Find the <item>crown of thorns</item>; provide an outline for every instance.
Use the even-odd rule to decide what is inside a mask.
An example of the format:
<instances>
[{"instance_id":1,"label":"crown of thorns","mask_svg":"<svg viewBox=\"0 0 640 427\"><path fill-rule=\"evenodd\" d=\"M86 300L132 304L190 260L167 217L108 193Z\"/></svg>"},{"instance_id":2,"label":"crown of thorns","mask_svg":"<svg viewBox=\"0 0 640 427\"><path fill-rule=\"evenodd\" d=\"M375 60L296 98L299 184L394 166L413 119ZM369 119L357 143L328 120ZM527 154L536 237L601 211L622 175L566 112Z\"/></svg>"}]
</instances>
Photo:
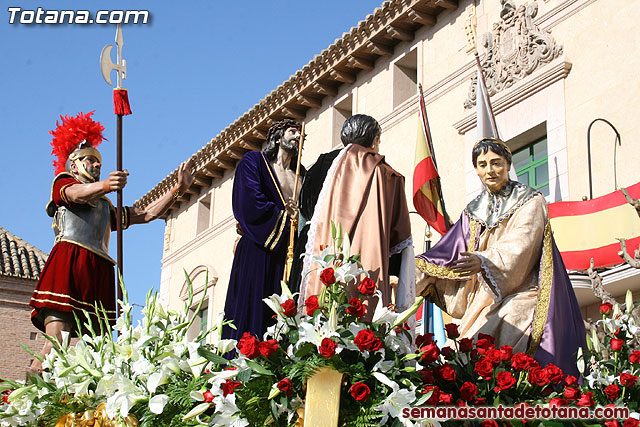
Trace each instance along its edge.
<instances>
[{"instance_id":1,"label":"crown of thorns","mask_svg":"<svg viewBox=\"0 0 640 427\"><path fill-rule=\"evenodd\" d=\"M292 119L284 119L274 123L270 128L267 135L267 141L270 141L273 135L277 132L281 130L285 130L292 127L301 130L301 124Z\"/></svg>"}]
</instances>

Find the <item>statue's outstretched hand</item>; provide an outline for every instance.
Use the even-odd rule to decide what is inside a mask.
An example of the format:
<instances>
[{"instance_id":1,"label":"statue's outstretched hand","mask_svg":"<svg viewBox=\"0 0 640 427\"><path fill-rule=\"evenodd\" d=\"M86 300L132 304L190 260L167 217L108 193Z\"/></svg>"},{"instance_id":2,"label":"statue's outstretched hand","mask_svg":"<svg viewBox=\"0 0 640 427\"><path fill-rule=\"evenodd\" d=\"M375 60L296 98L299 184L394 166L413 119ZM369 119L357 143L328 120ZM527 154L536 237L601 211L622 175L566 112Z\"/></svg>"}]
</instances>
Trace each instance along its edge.
<instances>
[{"instance_id":1,"label":"statue's outstretched hand","mask_svg":"<svg viewBox=\"0 0 640 427\"><path fill-rule=\"evenodd\" d=\"M193 182L193 173L194 163L193 159L189 159L188 161L182 162L178 169L178 189L181 194L187 191Z\"/></svg>"},{"instance_id":2,"label":"statue's outstretched hand","mask_svg":"<svg viewBox=\"0 0 640 427\"><path fill-rule=\"evenodd\" d=\"M466 275L471 275L479 273L482 269L482 263L481 258L471 252L460 252L461 257L453 262L451 267L454 272Z\"/></svg>"}]
</instances>

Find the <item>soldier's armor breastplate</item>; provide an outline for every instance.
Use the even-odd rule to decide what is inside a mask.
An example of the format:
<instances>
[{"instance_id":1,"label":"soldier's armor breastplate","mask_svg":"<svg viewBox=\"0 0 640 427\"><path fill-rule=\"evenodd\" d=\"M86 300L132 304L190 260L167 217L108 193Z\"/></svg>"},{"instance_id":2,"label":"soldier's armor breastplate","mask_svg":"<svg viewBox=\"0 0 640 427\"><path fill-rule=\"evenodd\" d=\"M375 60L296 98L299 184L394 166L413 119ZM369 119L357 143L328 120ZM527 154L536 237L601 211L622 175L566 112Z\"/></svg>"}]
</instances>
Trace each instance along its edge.
<instances>
[{"instance_id":1,"label":"soldier's armor breastplate","mask_svg":"<svg viewBox=\"0 0 640 427\"><path fill-rule=\"evenodd\" d=\"M54 216L53 225L56 243L62 241L67 241L78 245L102 257L115 264L115 262L109 255L109 242L111 231L111 222L110 209L111 205L105 198L101 198L86 204L71 207L59 206L56 211Z\"/></svg>"}]
</instances>

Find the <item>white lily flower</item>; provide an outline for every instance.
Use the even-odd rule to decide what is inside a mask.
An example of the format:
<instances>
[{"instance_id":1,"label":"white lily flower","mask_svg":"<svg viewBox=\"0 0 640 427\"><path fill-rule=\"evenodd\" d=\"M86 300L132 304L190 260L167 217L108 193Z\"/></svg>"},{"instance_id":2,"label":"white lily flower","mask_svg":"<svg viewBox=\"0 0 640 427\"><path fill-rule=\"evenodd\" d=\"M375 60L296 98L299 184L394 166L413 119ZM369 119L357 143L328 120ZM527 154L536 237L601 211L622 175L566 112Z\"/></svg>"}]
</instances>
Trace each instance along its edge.
<instances>
[{"instance_id":1,"label":"white lily flower","mask_svg":"<svg viewBox=\"0 0 640 427\"><path fill-rule=\"evenodd\" d=\"M399 420L404 426L411 426L414 424L408 419L406 419L401 416L403 409L409 407L415 400L415 387L411 387L409 390L405 389L398 389L389 394L382 403L374 408L377 411L383 412L384 416L382 420L380 420L380 424L384 425L389 417Z\"/></svg>"},{"instance_id":2,"label":"white lily flower","mask_svg":"<svg viewBox=\"0 0 640 427\"><path fill-rule=\"evenodd\" d=\"M399 316L399 314L390 310L382 304L382 300L383 300L381 292L377 289L375 293L378 298L378 302L375 309L373 319L373 323L377 323L382 324L382 323L393 324Z\"/></svg>"},{"instance_id":3,"label":"white lily flower","mask_svg":"<svg viewBox=\"0 0 640 427\"><path fill-rule=\"evenodd\" d=\"M163 394L159 394L152 397L149 401L149 408L152 413L157 414L162 414L164 407L167 403L169 399L167 395Z\"/></svg>"},{"instance_id":4,"label":"white lily flower","mask_svg":"<svg viewBox=\"0 0 640 427\"><path fill-rule=\"evenodd\" d=\"M210 424L217 426L244 427L249 425L248 421L240 416L240 412L235 403L235 394L230 394L227 396L218 396L214 398L213 403L215 404L216 412L214 417L211 421Z\"/></svg>"},{"instance_id":5,"label":"white lily flower","mask_svg":"<svg viewBox=\"0 0 640 427\"><path fill-rule=\"evenodd\" d=\"M315 325L308 322L301 322L299 326L299 339L296 345L298 349L304 342L309 342L319 347L324 338L339 337L339 334L334 330L332 330L328 322L322 321L320 317L317 317L315 321Z\"/></svg>"}]
</instances>

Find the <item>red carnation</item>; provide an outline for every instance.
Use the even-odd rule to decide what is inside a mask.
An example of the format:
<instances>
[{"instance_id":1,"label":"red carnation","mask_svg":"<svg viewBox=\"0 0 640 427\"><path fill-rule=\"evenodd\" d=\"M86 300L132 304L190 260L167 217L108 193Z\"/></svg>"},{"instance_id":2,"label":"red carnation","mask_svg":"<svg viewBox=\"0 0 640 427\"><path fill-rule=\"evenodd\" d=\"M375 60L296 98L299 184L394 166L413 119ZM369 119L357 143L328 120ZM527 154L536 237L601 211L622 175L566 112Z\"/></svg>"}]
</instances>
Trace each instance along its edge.
<instances>
[{"instance_id":1,"label":"red carnation","mask_svg":"<svg viewBox=\"0 0 640 427\"><path fill-rule=\"evenodd\" d=\"M420 376L424 384L433 384L435 379L434 378L432 371L428 369L421 369L418 373Z\"/></svg>"},{"instance_id":2,"label":"red carnation","mask_svg":"<svg viewBox=\"0 0 640 427\"><path fill-rule=\"evenodd\" d=\"M242 384L242 383L238 381L233 381L229 379L227 379L225 383L222 384L223 396L226 396L230 394L233 394L235 389L243 385Z\"/></svg>"},{"instance_id":3,"label":"red carnation","mask_svg":"<svg viewBox=\"0 0 640 427\"><path fill-rule=\"evenodd\" d=\"M382 343L380 341L374 334L370 329L364 329L359 331L354 340L354 343L359 349L361 351L369 350L374 351L382 347Z\"/></svg>"},{"instance_id":4,"label":"red carnation","mask_svg":"<svg viewBox=\"0 0 640 427\"><path fill-rule=\"evenodd\" d=\"M487 380L491 379L493 371L493 366L490 361L484 358L479 361L475 363L474 370L477 374Z\"/></svg>"},{"instance_id":5,"label":"red carnation","mask_svg":"<svg viewBox=\"0 0 640 427\"><path fill-rule=\"evenodd\" d=\"M638 364L640 361L640 351L636 350L637 351L633 351L629 356L629 360L631 364Z\"/></svg>"},{"instance_id":6,"label":"red carnation","mask_svg":"<svg viewBox=\"0 0 640 427\"><path fill-rule=\"evenodd\" d=\"M473 348L473 342L471 339L467 338L463 338L458 341L460 347L460 351L465 352L470 352Z\"/></svg>"},{"instance_id":7,"label":"red carnation","mask_svg":"<svg viewBox=\"0 0 640 427\"><path fill-rule=\"evenodd\" d=\"M581 393L580 392L577 388L571 387L566 387L564 391L564 397L569 400L576 400L580 397Z\"/></svg>"},{"instance_id":8,"label":"red carnation","mask_svg":"<svg viewBox=\"0 0 640 427\"><path fill-rule=\"evenodd\" d=\"M605 315L607 315L611 313L612 311L612 304L607 302L600 305L600 312Z\"/></svg>"},{"instance_id":9,"label":"red carnation","mask_svg":"<svg viewBox=\"0 0 640 427\"><path fill-rule=\"evenodd\" d=\"M366 308L358 298L351 298L347 304L351 305L346 308L346 312L350 315L354 315L359 318L360 317L361 317L365 314Z\"/></svg>"},{"instance_id":10,"label":"red carnation","mask_svg":"<svg viewBox=\"0 0 640 427\"><path fill-rule=\"evenodd\" d=\"M238 342L237 347L240 353L244 355L250 359L256 358L259 354L258 346L259 342L255 337L248 332L245 332L242 336Z\"/></svg>"},{"instance_id":11,"label":"red carnation","mask_svg":"<svg viewBox=\"0 0 640 427\"><path fill-rule=\"evenodd\" d=\"M296 315L297 309L296 305L293 299L289 299L287 300L281 304L282 311L285 316L289 317L293 317Z\"/></svg>"},{"instance_id":12,"label":"red carnation","mask_svg":"<svg viewBox=\"0 0 640 427\"><path fill-rule=\"evenodd\" d=\"M478 387L474 384L470 382L466 382L461 386L460 390L460 394L462 399L469 402L473 400L478 393Z\"/></svg>"},{"instance_id":13,"label":"red carnation","mask_svg":"<svg viewBox=\"0 0 640 427\"><path fill-rule=\"evenodd\" d=\"M447 337L451 339L455 339L459 337L460 336L457 325L453 323L449 323L444 326L444 327L446 331Z\"/></svg>"},{"instance_id":14,"label":"red carnation","mask_svg":"<svg viewBox=\"0 0 640 427\"><path fill-rule=\"evenodd\" d=\"M316 310L319 309L318 299L318 295L313 295L309 297L308 297L305 302L306 312L308 316L313 316Z\"/></svg>"},{"instance_id":15,"label":"red carnation","mask_svg":"<svg viewBox=\"0 0 640 427\"><path fill-rule=\"evenodd\" d=\"M628 418L624 421L623 426L624 427L637 427L639 426L639 422L637 419L633 418Z\"/></svg>"},{"instance_id":16,"label":"red carnation","mask_svg":"<svg viewBox=\"0 0 640 427\"><path fill-rule=\"evenodd\" d=\"M206 403L210 403L214 400L214 396L212 392L208 390L203 393L204 401ZM224 388L224 383L223 386Z\"/></svg>"},{"instance_id":17,"label":"red carnation","mask_svg":"<svg viewBox=\"0 0 640 427\"><path fill-rule=\"evenodd\" d=\"M496 377L497 381L497 387L496 387L499 391L506 390L510 388L515 385L517 381L515 377L513 376L511 372L506 371L498 373Z\"/></svg>"},{"instance_id":18,"label":"red carnation","mask_svg":"<svg viewBox=\"0 0 640 427\"><path fill-rule=\"evenodd\" d=\"M365 383L361 382L357 382L351 386L350 391L352 397L357 401L363 401L367 400L370 394L370 389Z\"/></svg>"},{"instance_id":19,"label":"red carnation","mask_svg":"<svg viewBox=\"0 0 640 427\"><path fill-rule=\"evenodd\" d=\"M444 405L451 406L453 403L453 398L452 394L445 393L441 392L439 396L439 403L443 404Z\"/></svg>"},{"instance_id":20,"label":"red carnation","mask_svg":"<svg viewBox=\"0 0 640 427\"><path fill-rule=\"evenodd\" d=\"M435 373L437 377L441 380L451 382L456 380L456 373L454 369L449 364L445 364L440 366L439 366L435 369Z\"/></svg>"},{"instance_id":21,"label":"red carnation","mask_svg":"<svg viewBox=\"0 0 640 427\"><path fill-rule=\"evenodd\" d=\"M594 401L592 392L587 392L581 396L579 400L576 402L577 406L586 407L590 407L594 406Z\"/></svg>"},{"instance_id":22,"label":"red carnation","mask_svg":"<svg viewBox=\"0 0 640 427\"><path fill-rule=\"evenodd\" d=\"M498 425L496 421L492 419L487 419L483 421L482 421L480 425L482 427L498 427Z\"/></svg>"},{"instance_id":23,"label":"red carnation","mask_svg":"<svg viewBox=\"0 0 640 427\"><path fill-rule=\"evenodd\" d=\"M330 358L334 356L337 345L332 339L325 337L322 341L320 346L318 350L320 355L326 358Z\"/></svg>"},{"instance_id":24,"label":"red carnation","mask_svg":"<svg viewBox=\"0 0 640 427\"><path fill-rule=\"evenodd\" d=\"M551 363L548 363L544 369L545 372L550 382L550 383L555 384L559 383L562 381L564 374L560 368L555 365Z\"/></svg>"},{"instance_id":25,"label":"red carnation","mask_svg":"<svg viewBox=\"0 0 640 427\"><path fill-rule=\"evenodd\" d=\"M439 349L435 342L429 344L420 348L420 352L422 353L421 358L421 363L426 365L432 363L437 360L440 353Z\"/></svg>"},{"instance_id":26,"label":"red carnation","mask_svg":"<svg viewBox=\"0 0 640 427\"><path fill-rule=\"evenodd\" d=\"M259 352L266 358L277 351L279 347L279 345L277 341L273 339L269 339L271 340L264 341L259 343L258 346Z\"/></svg>"},{"instance_id":27,"label":"red carnation","mask_svg":"<svg viewBox=\"0 0 640 427\"><path fill-rule=\"evenodd\" d=\"M543 368L538 367L534 367L529 371L528 378L529 383L536 385L543 386L549 384L549 378L546 372Z\"/></svg>"},{"instance_id":28,"label":"red carnation","mask_svg":"<svg viewBox=\"0 0 640 427\"><path fill-rule=\"evenodd\" d=\"M293 389L291 380L289 378L285 378L281 380L277 383L277 388L287 396L291 395Z\"/></svg>"},{"instance_id":29,"label":"red carnation","mask_svg":"<svg viewBox=\"0 0 640 427\"><path fill-rule=\"evenodd\" d=\"M364 295L371 295L375 293L376 287L375 282L371 279L367 277L365 277L361 282L359 286L358 287L359 292Z\"/></svg>"},{"instance_id":30,"label":"red carnation","mask_svg":"<svg viewBox=\"0 0 640 427\"><path fill-rule=\"evenodd\" d=\"M638 378L637 376L625 373L621 373L620 376L620 382L623 386L628 387L629 387L633 386L636 382Z\"/></svg>"},{"instance_id":31,"label":"red carnation","mask_svg":"<svg viewBox=\"0 0 640 427\"><path fill-rule=\"evenodd\" d=\"M334 269L330 267L323 270L320 275L320 279L322 283L326 286L329 286L335 283L335 276Z\"/></svg>"},{"instance_id":32,"label":"red carnation","mask_svg":"<svg viewBox=\"0 0 640 427\"><path fill-rule=\"evenodd\" d=\"M568 406L568 401L564 399L560 398L554 398L549 402L549 406L552 407L554 406L559 407L564 406Z\"/></svg>"},{"instance_id":33,"label":"red carnation","mask_svg":"<svg viewBox=\"0 0 640 427\"><path fill-rule=\"evenodd\" d=\"M620 389L617 385L613 384L611 384L604 389L604 393L605 393L611 402L615 401L620 395L621 390Z\"/></svg>"},{"instance_id":34,"label":"red carnation","mask_svg":"<svg viewBox=\"0 0 640 427\"><path fill-rule=\"evenodd\" d=\"M625 343L625 341L621 339L616 338L612 338L610 342L611 349L614 351L620 351Z\"/></svg>"},{"instance_id":35,"label":"red carnation","mask_svg":"<svg viewBox=\"0 0 640 427\"><path fill-rule=\"evenodd\" d=\"M500 347L500 355L501 361L506 361L504 362L511 360L512 356L512 351L513 351L512 347L507 345L504 345Z\"/></svg>"}]
</instances>

